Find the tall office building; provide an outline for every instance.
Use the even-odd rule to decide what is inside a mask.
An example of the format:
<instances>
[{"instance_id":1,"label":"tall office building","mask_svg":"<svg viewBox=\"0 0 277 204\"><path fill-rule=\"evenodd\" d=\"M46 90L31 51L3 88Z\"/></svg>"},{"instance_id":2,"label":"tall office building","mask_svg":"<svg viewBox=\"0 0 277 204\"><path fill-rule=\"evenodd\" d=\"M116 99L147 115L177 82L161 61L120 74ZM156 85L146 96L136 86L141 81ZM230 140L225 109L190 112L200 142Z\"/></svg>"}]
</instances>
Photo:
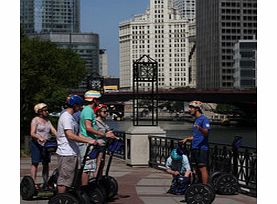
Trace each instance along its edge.
<instances>
[{"instance_id":1,"label":"tall office building","mask_svg":"<svg viewBox=\"0 0 277 204\"><path fill-rule=\"evenodd\" d=\"M27 34L32 33L45 33L50 32L55 33L59 33L80 32L80 0L21 0L20 3L21 10L20 16L20 20L21 26Z\"/></svg>"},{"instance_id":2,"label":"tall office building","mask_svg":"<svg viewBox=\"0 0 277 204\"><path fill-rule=\"evenodd\" d=\"M197 0L173 0L173 4L174 8L176 8L179 12L183 19L184 18L190 20L188 21L193 21L195 20L196 10L196 5L195 1Z\"/></svg>"},{"instance_id":3,"label":"tall office building","mask_svg":"<svg viewBox=\"0 0 277 204\"><path fill-rule=\"evenodd\" d=\"M239 40L239 42L235 44L234 49L234 71L235 69L234 78L234 87L237 88L256 88L257 74L257 41L255 40Z\"/></svg>"},{"instance_id":4,"label":"tall office building","mask_svg":"<svg viewBox=\"0 0 277 204\"><path fill-rule=\"evenodd\" d=\"M233 88L234 82L233 76L234 74L233 47L239 40L256 39L257 29L257 0L196 0L196 43L197 87L202 88Z\"/></svg>"},{"instance_id":5,"label":"tall office building","mask_svg":"<svg viewBox=\"0 0 277 204\"><path fill-rule=\"evenodd\" d=\"M135 15L133 19L125 22L121 22L119 26L120 58L120 85L121 89L132 89L132 77L133 61L138 59L145 54L158 62L158 84L160 88L169 88L184 87L189 85L188 70L188 57L189 51L188 34L189 30L188 25L188 21L181 18L181 17L173 7L173 2L168 0L150 0L150 8L146 10L144 14ZM146 83L141 83L145 90L149 89L150 84Z\"/></svg>"}]
</instances>

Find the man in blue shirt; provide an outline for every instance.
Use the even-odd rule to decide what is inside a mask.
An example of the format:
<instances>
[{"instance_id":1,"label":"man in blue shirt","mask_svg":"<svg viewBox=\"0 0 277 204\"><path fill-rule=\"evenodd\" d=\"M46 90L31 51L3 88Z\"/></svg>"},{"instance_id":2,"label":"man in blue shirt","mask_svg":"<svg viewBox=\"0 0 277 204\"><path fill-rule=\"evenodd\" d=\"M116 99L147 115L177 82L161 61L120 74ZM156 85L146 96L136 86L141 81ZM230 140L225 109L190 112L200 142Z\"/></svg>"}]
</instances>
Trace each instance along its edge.
<instances>
[{"instance_id":1,"label":"man in blue shirt","mask_svg":"<svg viewBox=\"0 0 277 204\"><path fill-rule=\"evenodd\" d=\"M192 101L189 105L189 110L191 115L195 116L196 118L192 128L193 128L193 135L189 136L179 142L184 143L188 142L186 141L191 141L192 147L191 146L192 152L192 163L195 167L196 172L199 176L199 178L201 178L203 184L207 184L208 182L208 172L207 168L208 162L208 137L210 128L210 124L208 118L202 114L202 109L201 111L202 103L203 102L197 101Z\"/></svg>"}]
</instances>

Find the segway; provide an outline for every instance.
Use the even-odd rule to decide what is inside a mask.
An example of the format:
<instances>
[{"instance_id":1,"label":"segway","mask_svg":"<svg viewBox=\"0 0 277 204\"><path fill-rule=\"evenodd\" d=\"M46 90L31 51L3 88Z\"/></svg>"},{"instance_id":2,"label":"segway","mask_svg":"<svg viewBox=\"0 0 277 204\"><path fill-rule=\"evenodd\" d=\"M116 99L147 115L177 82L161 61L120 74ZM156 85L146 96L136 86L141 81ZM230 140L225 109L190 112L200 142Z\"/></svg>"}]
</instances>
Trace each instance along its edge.
<instances>
[{"instance_id":1,"label":"segway","mask_svg":"<svg viewBox=\"0 0 277 204\"><path fill-rule=\"evenodd\" d=\"M93 185L90 184L86 186L81 186L81 181L82 175L84 168L88 155L91 150L91 147L97 148L97 146L89 145L88 146L81 164L81 168L79 170L76 165L76 171L73 182L71 186L66 193L59 193L54 196L50 199L48 203L51 204L67 204L65 203L72 204L88 204L92 203L99 204L105 204L106 202L105 196L103 194L101 189L97 184Z\"/></svg>"},{"instance_id":2,"label":"segway","mask_svg":"<svg viewBox=\"0 0 277 204\"><path fill-rule=\"evenodd\" d=\"M109 176L109 172L114 153L121 150L124 144L123 140L118 138L119 139L108 139L102 150L103 151L103 155L98 172L96 178L91 178L89 181L89 185L93 186L97 185L98 186L102 189L102 193L105 195L107 200L111 200L117 195L118 191L118 184L115 178L111 176ZM105 174L103 176L99 173L103 171L105 164L105 163L104 159L106 155L107 151L109 155L109 159L106 168ZM92 158L96 158L96 153L94 157L93 155Z\"/></svg>"},{"instance_id":3,"label":"segway","mask_svg":"<svg viewBox=\"0 0 277 204\"><path fill-rule=\"evenodd\" d=\"M190 163L192 173L190 177L190 183L185 191L184 198L185 198L185 202L189 204L210 204L214 201L215 197L215 193L211 185L207 184L202 184L197 176L194 172L192 168L192 166ZM181 144L178 144L177 151L180 155L184 154Z\"/></svg>"},{"instance_id":4,"label":"segway","mask_svg":"<svg viewBox=\"0 0 277 204\"><path fill-rule=\"evenodd\" d=\"M212 174L210 178L210 182L213 187L215 192L222 195L233 195L237 194L239 190L239 186L238 179L233 175L229 173L218 171Z\"/></svg>"},{"instance_id":5,"label":"segway","mask_svg":"<svg viewBox=\"0 0 277 204\"><path fill-rule=\"evenodd\" d=\"M189 203L202 203L207 204L212 203L215 198L215 193L217 193L223 195L234 195L238 193L239 189L239 185L238 180L235 176L230 173L225 172L221 171L215 171L209 178L209 184L206 185L198 183L192 184L187 190L185 194L185 200ZM232 145L233 151L238 149L240 147L241 143L242 137L240 137L236 136L233 141Z\"/></svg>"},{"instance_id":6,"label":"segway","mask_svg":"<svg viewBox=\"0 0 277 204\"><path fill-rule=\"evenodd\" d=\"M214 189L216 193L223 195L234 195L238 193L239 189L239 185L238 180L233 174L227 172L230 172L230 169L225 169L225 171L215 171L210 177L210 182ZM242 137L238 136L236 136L233 141L232 144L232 151L237 153L240 146L242 141ZM229 162L230 164L232 162L229 160L223 160L228 163L227 164L224 164L222 165L227 167Z\"/></svg>"},{"instance_id":7,"label":"segway","mask_svg":"<svg viewBox=\"0 0 277 204\"><path fill-rule=\"evenodd\" d=\"M189 204L210 204L214 201L215 197L215 193L212 187L208 184L196 183L192 183L187 189L185 193L185 201Z\"/></svg>"},{"instance_id":8,"label":"segway","mask_svg":"<svg viewBox=\"0 0 277 204\"><path fill-rule=\"evenodd\" d=\"M31 200L35 197L49 197L54 195L57 191L57 187L56 185L57 181L58 173L57 169L55 169L49 179L46 183L39 183L35 184L34 179L30 176L24 176L21 181L20 186L20 193L23 200ZM45 142L44 147L44 151L45 151L51 154L52 153L56 151L57 146L57 142L55 138L51 138ZM38 189L36 189L36 185L38 186Z\"/></svg>"}]
</instances>

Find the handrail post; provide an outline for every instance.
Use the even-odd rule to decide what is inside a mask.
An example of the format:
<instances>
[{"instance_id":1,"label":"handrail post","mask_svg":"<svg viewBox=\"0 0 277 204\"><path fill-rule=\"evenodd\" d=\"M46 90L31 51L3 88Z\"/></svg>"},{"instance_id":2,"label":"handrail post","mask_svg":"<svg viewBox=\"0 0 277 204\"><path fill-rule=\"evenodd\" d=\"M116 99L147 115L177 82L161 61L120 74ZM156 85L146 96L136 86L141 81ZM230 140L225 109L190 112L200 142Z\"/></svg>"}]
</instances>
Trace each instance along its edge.
<instances>
[{"instance_id":1,"label":"handrail post","mask_svg":"<svg viewBox=\"0 0 277 204\"><path fill-rule=\"evenodd\" d=\"M233 174L237 179L238 177L238 156L239 158L238 149L240 148L242 137L238 136L234 137L234 139L232 143L233 161Z\"/></svg>"}]
</instances>

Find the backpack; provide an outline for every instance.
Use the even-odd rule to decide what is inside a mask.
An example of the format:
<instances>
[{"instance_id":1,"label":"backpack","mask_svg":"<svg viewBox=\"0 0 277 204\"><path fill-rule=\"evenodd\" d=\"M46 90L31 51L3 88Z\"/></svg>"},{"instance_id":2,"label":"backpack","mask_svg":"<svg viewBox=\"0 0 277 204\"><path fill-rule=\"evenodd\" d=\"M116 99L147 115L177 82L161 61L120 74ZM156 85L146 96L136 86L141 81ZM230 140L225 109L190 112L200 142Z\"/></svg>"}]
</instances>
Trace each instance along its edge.
<instances>
[{"instance_id":1,"label":"backpack","mask_svg":"<svg viewBox=\"0 0 277 204\"><path fill-rule=\"evenodd\" d=\"M55 152L57 148L57 142L56 138L51 138L47 140L44 145L44 150L49 153Z\"/></svg>"},{"instance_id":2,"label":"backpack","mask_svg":"<svg viewBox=\"0 0 277 204\"><path fill-rule=\"evenodd\" d=\"M168 193L170 193L176 195L184 195L187 188L188 188L190 181L189 182L189 177L181 176L177 176L173 178L172 183L169 190L168 189Z\"/></svg>"}]
</instances>

